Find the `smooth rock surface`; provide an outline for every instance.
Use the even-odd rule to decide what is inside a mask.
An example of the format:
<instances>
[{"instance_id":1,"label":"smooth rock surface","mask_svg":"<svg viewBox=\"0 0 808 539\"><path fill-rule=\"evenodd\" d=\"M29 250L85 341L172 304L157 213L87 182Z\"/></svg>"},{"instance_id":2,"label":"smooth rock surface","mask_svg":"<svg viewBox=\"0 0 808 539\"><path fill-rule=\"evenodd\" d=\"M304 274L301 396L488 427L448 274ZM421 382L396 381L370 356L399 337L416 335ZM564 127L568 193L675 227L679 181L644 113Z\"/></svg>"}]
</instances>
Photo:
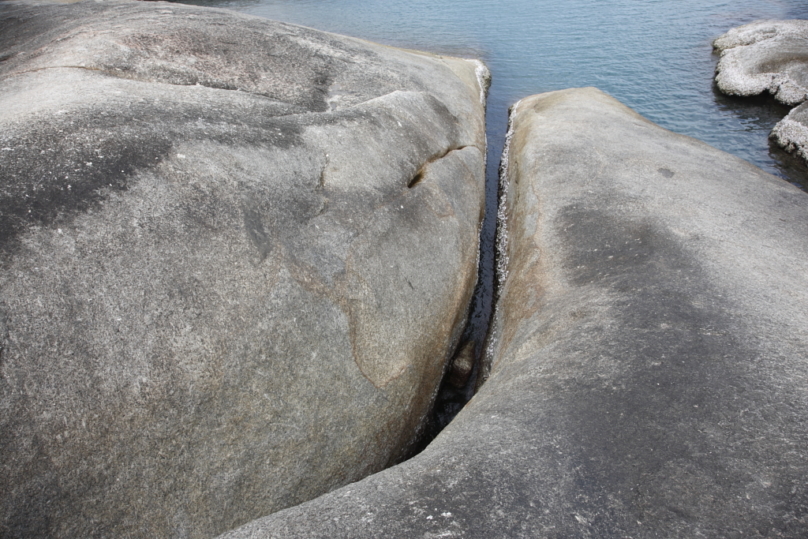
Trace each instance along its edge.
<instances>
[{"instance_id":1,"label":"smooth rock surface","mask_svg":"<svg viewBox=\"0 0 808 539\"><path fill-rule=\"evenodd\" d=\"M808 104L804 104L808 96L808 20L784 20L780 21L759 21L735 28L713 41L714 49L721 54L716 70L716 82L719 89L727 95L746 96L757 95L768 91L777 100L786 105L799 105L774 127L770 136L787 151L798 155L808 162Z\"/></svg>"},{"instance_id":2,"label":"smooth rock surface","mask_svg":"<svg viewBox=\"0 0 808 539\"><path fill-rule=\"evenodd\" d=\"M476 276L478 230L483 211L484 99L487 71L479 62L415 53L229 12L173 4L112 1L57 5L0 4L0 535L4 537L209 537L373 473L401 458L417 434L460 333Z\"/></svg>"},{"instance_id":3,"label":"smooth rock surface","mask_svg":"<svg viewBox=\"0 0 808 539\"><path fill-rule=\"evenodd\" d=\"M496 311L490 378L454 420L423 453L404 463L306 503L256 521L221 538L351 537L690 538L806 537L808 527L808 195L749 164L698 141L663 130L594 88L540 94L515 105L504 186L508 236L502 245L508 272Z\"/></svg>"}]
</instances>

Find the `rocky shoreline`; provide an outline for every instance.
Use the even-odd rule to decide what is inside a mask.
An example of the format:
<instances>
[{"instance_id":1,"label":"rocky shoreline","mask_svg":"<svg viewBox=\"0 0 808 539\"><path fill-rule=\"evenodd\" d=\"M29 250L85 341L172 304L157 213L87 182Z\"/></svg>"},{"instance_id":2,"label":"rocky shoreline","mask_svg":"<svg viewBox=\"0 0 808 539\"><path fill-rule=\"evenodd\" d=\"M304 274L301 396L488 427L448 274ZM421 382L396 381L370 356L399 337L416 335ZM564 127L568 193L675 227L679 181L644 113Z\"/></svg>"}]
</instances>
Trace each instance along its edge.
<instances>
[{"instance_id":1,"label":"rocky shoreline","mask_svg":"<svg viewBox=\"0 0 808 539\"><path fill-rule=\"evenodd\" d=\"M721 55L716 70L715 83L724 94L735 96L752 96L768 92L780 103L795 107L786 117L775 125L770 136L776 143L790 153L796 154L808 164L808 107L805 103L808 98L808 21L796 20L780 21L759 21L732 29L714 41L714 50Z\"/></svg>"},{"instance_id":2,"label":"rocky shoreline","mask_svg":"<svg viewBox=\"0 0 808 539\"><path fill-rule=\"evenodd\" d=\"M806 476L808 364L805 360L808 276L801 269L808 251L808 194L740 160L693 139L665 131L596 89L578 89L531 96L514 105L503 182L507 200L501 211L510 235L500 258L508 261L492 330L490 377L471 401L425 451L409 461L304 504L258 520L219 539L332 537L800 537L808 530Z\"/></svg>"},{"instance_id":3,"label":"rocky shoreline","mask_svg":"<svg viewBox=\"0 0 808 539\"><path fill-rule=\"evenodd\" d=\"M472 347L460 341L477 275L479 232L484 202L485 98L490 76L482 62L403 50L231 12L176 4L115 0L69 4L0 2L0 486L0 537L354 538L399 537L805 537L808 525L808 194L725 152L661 128L594 87L527 96L512 107L501 168L496 303L477 394L422 452L400 464L419 438L441 383L461 389L477 376ZM716 84L735 96L768 91L791 104L805 99L804 25L767 22L736 29L715 41L722 55ZM784 145L806 157L802 104L775 128Z\"/></svg>"}]
</instances>

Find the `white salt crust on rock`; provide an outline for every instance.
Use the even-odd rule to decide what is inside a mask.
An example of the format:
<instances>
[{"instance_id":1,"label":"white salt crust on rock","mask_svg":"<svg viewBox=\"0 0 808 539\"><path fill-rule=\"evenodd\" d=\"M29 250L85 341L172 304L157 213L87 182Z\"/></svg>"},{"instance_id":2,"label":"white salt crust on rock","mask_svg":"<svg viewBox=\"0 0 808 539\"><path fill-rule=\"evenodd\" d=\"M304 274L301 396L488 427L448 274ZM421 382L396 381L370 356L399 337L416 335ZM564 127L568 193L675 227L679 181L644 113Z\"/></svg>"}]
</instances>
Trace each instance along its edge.
<instances>
[{"instance_id":1,"label":"white salt crust on rock","mask_svg":"<svg viewBox=\"0 0 808 539\"><path fill-rule=\"evenodd\" d=\"M716 70L716 81L720 90L729 95L746 96L757 95L768 91L779 101L788 105L797 105L808 98L808 21L798 20L758 21L732 29L713 41L714 49L721 54Z\"/></svg>"},{"instance_id":2,"label":"white salt crust on rock","mask_svg":"<svg viewBox=\"0 0 808 539\"><path fill-rule=\"evenodd\" d=\"M776 124L771 133L770 137L788 152L796 154L808 163L808 104L804 103L793 109L783 120Z\"/></svg>"},{"instance_id":3,"label":"white salt crust on rock","mask_svg":"<svg viewBox=\"0 0 808 539\"><path fill-rule=\"evenodd\" d=\"M780 21L759 21L732 29L714 41L714 49L722 54L717 66L715 79L718 87L725 95L750 96L770 92L778 102L788 105L799 105L774 127L770 135L772 139L787 151L797 155L808 162L808 114L804 102L808 97L808 20L784 20Z\"/></svg>"}]
</instances>

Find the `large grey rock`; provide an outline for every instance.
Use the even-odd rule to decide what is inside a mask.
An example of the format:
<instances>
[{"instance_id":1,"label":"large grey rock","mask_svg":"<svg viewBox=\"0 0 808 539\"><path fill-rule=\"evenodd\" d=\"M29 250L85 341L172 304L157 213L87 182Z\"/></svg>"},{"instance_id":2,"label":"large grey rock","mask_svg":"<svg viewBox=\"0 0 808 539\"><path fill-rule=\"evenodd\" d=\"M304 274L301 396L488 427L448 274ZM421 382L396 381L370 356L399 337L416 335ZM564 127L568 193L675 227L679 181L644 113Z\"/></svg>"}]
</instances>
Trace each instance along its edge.
<instances>
[{"instance_id":1,"label":"large grey rock","mask_svg":"<svg viewBox=\"0 0 808 539\"><path fill-rule=\"evenodd\" d=\"M658 127L594 88L552 92L526 99L514 106L504 185L508 238L500 244L509 262L495 317L491 377L455 419L422 454L404 463L312 501L259 520L225 535L222 539L305 537L447 537L593 538L808 537L808 195L740 159Z\"/></svg>"},{"instance_id":2,"label":"large grey rock","mask_svg":"<svg viewBox=\"0 0 808 539\"><path fill-rule=\"evenodd\" d=\"M476 276L478 226L482 215L485 68L477 62L406 51L232 13L164 3L114 2L32 6L0 2L0 488L0 537L208 537L363 477L400 459L418 432L460 331Z\"/></svg>"},{"instance_id":3,"label":"large grey rock","mask_svg":"<svg viewBox=\"0 0 808 539\"><path fill-rule=\"evenodd\" d=\"M757 95L768 91L779 101L788 105L799 105L774 127L771 136L780 146L808 161L808 104L802 104L808 97L808 20L785 20L781 21L759 21L732 29L714 41L714 49L721 54L716 70L716 84L724 94L742 96Z\"/></svg>"}]
</instances>

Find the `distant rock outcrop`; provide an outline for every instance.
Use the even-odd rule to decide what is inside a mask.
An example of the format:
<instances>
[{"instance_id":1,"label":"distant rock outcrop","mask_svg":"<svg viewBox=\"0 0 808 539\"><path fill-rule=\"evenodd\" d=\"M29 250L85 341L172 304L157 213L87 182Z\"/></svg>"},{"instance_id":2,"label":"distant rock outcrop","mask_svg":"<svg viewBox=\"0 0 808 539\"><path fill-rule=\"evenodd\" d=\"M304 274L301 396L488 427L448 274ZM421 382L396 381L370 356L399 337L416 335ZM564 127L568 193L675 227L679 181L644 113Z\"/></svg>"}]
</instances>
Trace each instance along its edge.
<instances>
[{"instance_id":1,"label":"distant rock outcrop","mask_svg":"<svg viewBox=\"0 0 808 539\"><path fill-rule=\"evenodd\" d=\"M0 535L4 537L209 537L255 518L301 502L379 470L403 457L416 436L459 336L476 278L478 232L483 210L484 100L487 70L478 62L406 51L226 11L163 3L89 1L70 5L0 4Z\"/></svg>"},{"instance_id":2,"label":"distant rock outcrop","mask_svg":"<svg viewBox=\"0 0 808 539\"><path fill-rule=\"evenodd\" d=\"M774 140L783 148L790 153L795 153L808 163L808 102L805 102L791 110L786 117L775 125L770 136Z\"/></svg>"},{"instance_id":3,"label":"distant rock outcrop","mask_svg":"<svg viewBox=\"0 0 808 539\"><path fill-rule=\"evenodd\" d=\"M225 535L220 539L428 537L590 538L808 537L808 248L808 194L740 159L657 126L596 89L576 89L533 96L514 105L502 187L508 235L499 257L507 260L507 276L500 291L489 353L491 376L457 417L424 452L404 463L306 503L274 514Z\"/></svg>"},{"instance_id":4,"label":"distant rock outcrop","mask_svg":"<svg viewBox=\"0 0 808 539\"><path fill-rule=\"evenodd\" d=\"M798 155L808 162L808 106L805 102L808 97L808 21L800 20L759 21L732 29L714 41L714 49L722 55L716 69L716 82L719 89L727 95L746 96L757 95L767 91L778 101L787 105L799 105L772 129L771 137L783 148Z\"/></svg>"}]
</instances>

